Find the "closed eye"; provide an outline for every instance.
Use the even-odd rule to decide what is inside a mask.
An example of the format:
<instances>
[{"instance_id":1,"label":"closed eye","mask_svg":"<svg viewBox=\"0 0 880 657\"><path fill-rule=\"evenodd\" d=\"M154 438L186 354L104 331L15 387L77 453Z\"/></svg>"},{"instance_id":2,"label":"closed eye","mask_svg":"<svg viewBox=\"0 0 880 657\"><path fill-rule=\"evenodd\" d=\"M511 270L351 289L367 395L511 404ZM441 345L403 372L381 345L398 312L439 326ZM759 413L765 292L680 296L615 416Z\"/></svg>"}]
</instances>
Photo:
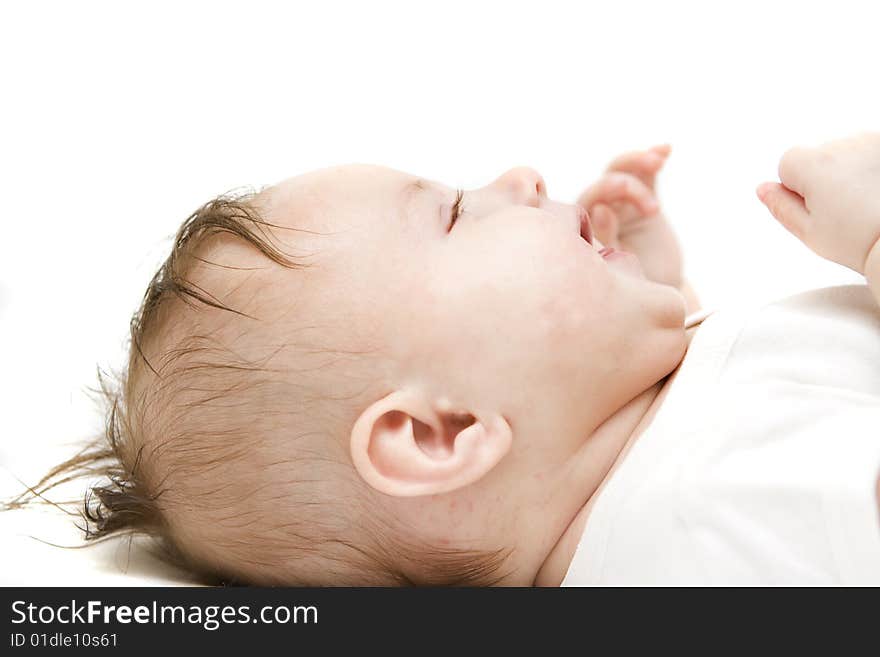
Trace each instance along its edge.
<instances>
[{"instance_id":1,"label":"closed eye","mask_svg":"<svg viewBox=\"0 0 880 657\"><path fill-rule=\"evenodd\" d=\"M464 190L457 190L455 200L451 209L451 218L447 232L449 232L463 213L463 204Z\"/></svg>"}]
</instances>

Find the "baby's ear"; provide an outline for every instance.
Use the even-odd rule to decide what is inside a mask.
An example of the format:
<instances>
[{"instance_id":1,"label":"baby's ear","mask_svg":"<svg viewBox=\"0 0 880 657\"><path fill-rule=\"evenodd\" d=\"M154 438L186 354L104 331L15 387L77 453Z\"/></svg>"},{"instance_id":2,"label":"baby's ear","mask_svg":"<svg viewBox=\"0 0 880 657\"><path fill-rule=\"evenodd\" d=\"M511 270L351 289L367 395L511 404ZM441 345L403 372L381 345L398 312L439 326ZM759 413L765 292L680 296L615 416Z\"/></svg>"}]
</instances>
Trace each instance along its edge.
<instances>
[{"instance_id":1,"label":"baby's ear","mask_svg":"<svg viewBox=\"0 0 880 657\"><path fill-rule=\"evenodd\" d=\"M487 474L508 452L512 443L512 431L504 417L496 413L458 412L439 410L418 392L401 390L394 392L370 405L358 418L352 429L350 444L353 463L362 478L375 489L389 495L404 497L444 493L469 485Z\"/></svg>"}]
</instances>

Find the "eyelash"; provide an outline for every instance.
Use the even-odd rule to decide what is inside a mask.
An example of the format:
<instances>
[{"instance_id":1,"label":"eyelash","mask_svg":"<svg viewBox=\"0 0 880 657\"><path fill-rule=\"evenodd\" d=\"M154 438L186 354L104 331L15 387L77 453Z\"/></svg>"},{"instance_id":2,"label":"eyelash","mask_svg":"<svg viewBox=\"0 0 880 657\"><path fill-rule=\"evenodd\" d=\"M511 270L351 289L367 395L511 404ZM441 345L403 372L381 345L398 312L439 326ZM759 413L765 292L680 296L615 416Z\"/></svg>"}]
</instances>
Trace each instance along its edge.
<instances>
[{"instance_id":1,"label":"eyelash","mask_svg":"<svg viewBox=\"0 0 880 657\"><path fill-rule=\"evenodd\" d=\"M457 190L455 200L452 206L451 215L451 219L448 230L451 231L452 228L463 213L463 204L464 190Z\"/></svg>"}]
</instances>

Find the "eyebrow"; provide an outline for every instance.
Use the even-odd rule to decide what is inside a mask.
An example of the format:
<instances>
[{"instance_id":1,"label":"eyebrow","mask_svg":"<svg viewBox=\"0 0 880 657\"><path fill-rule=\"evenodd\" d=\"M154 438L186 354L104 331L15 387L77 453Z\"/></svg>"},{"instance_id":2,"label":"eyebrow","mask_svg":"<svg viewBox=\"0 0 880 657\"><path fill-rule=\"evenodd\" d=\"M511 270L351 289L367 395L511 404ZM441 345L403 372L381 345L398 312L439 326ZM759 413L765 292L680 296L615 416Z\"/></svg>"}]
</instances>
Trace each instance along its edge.
<instances>
[{"instance_id":1,"label":"eyebrow","mask_svg":"<svg viewBox=\"0 0 880 657\"><path fill-rule=\"evenodd\" d=\"M407 208L415 195L421 195L427 192L432 193L436 196L438 201L437 210L438 215L442 222L443 216L443 204L440 198L441 192L436 186L421 178L418 178L407 183L404 187L402 193L404 200L404 215L406 219L411 218Z\"/></svg>"},{"instance_id":2,"label":"eyebrow","mask_svg":"<svg viewBox=\"0 0 880 657\"><path fill-rule=\"evenodd\" d=\"M425 180L420 178L411 181L406 184L403 189L403 194L406 200L409 200L411 196L417 193L427 191L431 189L431 185Z\"/></svg>"}]
</instances>

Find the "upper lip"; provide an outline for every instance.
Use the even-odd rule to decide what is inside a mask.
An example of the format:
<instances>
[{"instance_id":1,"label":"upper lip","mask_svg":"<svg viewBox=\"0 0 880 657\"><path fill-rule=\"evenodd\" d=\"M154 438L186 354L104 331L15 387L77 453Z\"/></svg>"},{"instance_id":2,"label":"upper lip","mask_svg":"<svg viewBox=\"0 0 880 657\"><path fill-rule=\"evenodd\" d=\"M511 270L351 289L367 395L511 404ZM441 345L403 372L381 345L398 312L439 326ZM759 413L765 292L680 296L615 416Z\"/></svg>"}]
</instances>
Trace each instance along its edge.
<instances>
[{"instance_id":1,"label":"upper lip","mask_svg":"<svg viewBox=\"0 0 880 657\"><path fill-rule=\"evenodd\" d=\"M576 206L576 210L579 222L580 236L593 246L593 233L588 212L580 205Z\"/></svg>"}]
</instances>

